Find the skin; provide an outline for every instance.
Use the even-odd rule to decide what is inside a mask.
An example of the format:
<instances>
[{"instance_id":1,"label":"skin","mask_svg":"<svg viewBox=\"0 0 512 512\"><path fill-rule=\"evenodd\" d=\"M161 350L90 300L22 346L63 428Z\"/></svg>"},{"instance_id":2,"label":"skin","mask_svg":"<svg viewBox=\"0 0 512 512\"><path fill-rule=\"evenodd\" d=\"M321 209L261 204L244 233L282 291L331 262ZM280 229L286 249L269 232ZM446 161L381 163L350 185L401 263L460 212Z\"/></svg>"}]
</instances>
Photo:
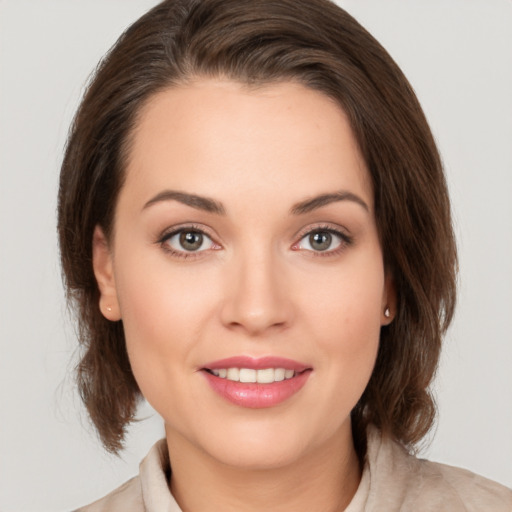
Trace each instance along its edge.
<instances>
[{"instance_id":1,"label":"skin","mask_svg":"<svg viewBox=\"0 0 512 512\"><path fill-rule=\"evenodd\" d=\"M237 510L343 510L356 492L361 473L351 436L350 412L363 392L374 367L381 326L392 321L383 314L388 305L393 313L394 295L391 281L386 275L374 215L373 193L369 175L344 112L326 96L295 83L280 83L252 89L234 82L209 79L166 90L152 97L140 113L133 139L125 183L118 198L113 239L108 242L99 227L95 230L93 262L101 293L100 308L108 320L123 320L130 362L142 393L164 419L172 466L171 490L184 511ZM238 355L288 357L313 368L303 389L276 407L253 409L234 405L215 393L208 385L201 370L208 362ZM163 240L170 230L191 226L206 233L201 250L186 252L177 236ZM223 213L207 211L161 194L170 190L211 198L222 205ZM321 194L351 193L303 213L292 212L294 206ZM327 251L315 250L308 235L313 230L337 230Z\"/></svg>"}]
</instances>

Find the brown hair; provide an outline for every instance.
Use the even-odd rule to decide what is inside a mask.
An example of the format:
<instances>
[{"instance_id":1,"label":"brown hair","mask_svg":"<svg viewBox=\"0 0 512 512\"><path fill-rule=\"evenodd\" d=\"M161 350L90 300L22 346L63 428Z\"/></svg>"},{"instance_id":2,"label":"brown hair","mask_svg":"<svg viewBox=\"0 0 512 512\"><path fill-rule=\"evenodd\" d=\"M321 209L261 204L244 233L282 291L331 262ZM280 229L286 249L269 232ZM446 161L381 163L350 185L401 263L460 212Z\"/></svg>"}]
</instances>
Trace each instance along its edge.
<instances>
[{"instance_id":1,"label":"brown hair","mask_svg":"<svg viewBox=\"0 0 512 512\"><path fill-rule=\"evenodd\" d=\"M109 238L118 194L123 182L123 169L136 117L144 103L158 91L197 77L223 77L251 85L293 80L334 98L347 114L371 175L375 198L375 213L386 266L393 277L398 300L395 321L382 329L378 357L370 382L352 413L353 433L360 456L364 451L365 428L370 422L411 449L430 429L436 410L428 388L437 367L442 335L451 321L455 303L456 249L451 225L449 200L440 158L423 112L406 78L381 45L351 16L328 0L165 0L130 26L103 60L87 90L72 126L61 171L58 210L58 225L63 270L70 302L76 307L83 354L76 374L81 395L106 449L115 452L121 448L127 423L133 420L140 392L132 373L125 346L122 322L109 322L99 313L99 293L92 266L92 242L94 226L100 225Z\"/></svg>"}]
</instances>

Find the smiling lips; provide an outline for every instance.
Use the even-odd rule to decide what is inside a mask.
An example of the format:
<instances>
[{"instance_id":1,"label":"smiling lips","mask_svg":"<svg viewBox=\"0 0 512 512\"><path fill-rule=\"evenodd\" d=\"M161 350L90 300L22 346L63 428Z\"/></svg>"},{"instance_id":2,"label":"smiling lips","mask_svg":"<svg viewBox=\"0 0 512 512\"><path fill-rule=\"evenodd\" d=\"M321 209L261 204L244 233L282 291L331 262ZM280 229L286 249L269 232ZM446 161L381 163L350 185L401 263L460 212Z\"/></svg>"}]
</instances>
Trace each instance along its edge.
<instances>
[{"instance_id":1,"label":"smiling lips","mask_svg":"<svg viewBox=\"0 0 512 512\"><path fill-rule=\"evenodd\" d=\"M202 369L205 376L212 389L222 397L239 406L250 408L263 408L275 406L287 400L302 388L311 374L311 368L292 360L274 357L268 357L256 359L244 356L217 361L209 364Z\"/></svg>"}]
</instances>

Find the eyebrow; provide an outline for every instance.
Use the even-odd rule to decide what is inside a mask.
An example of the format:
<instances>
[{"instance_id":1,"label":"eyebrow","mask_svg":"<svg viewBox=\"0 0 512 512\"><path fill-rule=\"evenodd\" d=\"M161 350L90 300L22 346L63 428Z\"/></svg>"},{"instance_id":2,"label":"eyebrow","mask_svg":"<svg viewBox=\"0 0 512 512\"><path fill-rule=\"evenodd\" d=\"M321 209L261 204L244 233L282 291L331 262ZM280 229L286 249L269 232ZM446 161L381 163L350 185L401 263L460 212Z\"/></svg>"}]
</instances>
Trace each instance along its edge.
<instances>
[{"instance_id":1,"label":"eyebrow","mask_svg":"<svg viewBox=\"0 0 512 512\"><path fill-rule=\"evenodd\" d=\"M225 215L226 212L224 206L219 202L213 199L207 197L171 190L163 190L144 204L143 210L156 203L173 200L194 208L219 215Z\"/></svg>"},{"instance_id":2,"label":"eyebrow","mask_svg":"<svg viewBox=\"0 0 512 512\"><path fill-rule=\"evenodd\" d=\"M193 208L220 215L225 215L226 211L223 204L211 198L194 194L171 190L163 190L144 204L143 210L156 203L174 200ZM300 215L305 214L332 203L342 201L351 201L359 205L369 212L369 208L365 201L355 194L347 191L338 191L340 192L322 194L305 200L295 204L290 210L291 215Z\"/></svg>"},{"instance_id":3,"label":"eyebrow","mask_svg":"<svg viewBox=\"0 0 512 512\"><path fill-rule=\"evenodd\" d=\"M369 213L369 207L365 201L355 194L347 191L338 191L340 192L322 194L305 200L298 203L293 206L290 211L294 215L298 215L305 214L334 202L343 201L350 201L360 205Z\"/></svg>"}]
</instances>

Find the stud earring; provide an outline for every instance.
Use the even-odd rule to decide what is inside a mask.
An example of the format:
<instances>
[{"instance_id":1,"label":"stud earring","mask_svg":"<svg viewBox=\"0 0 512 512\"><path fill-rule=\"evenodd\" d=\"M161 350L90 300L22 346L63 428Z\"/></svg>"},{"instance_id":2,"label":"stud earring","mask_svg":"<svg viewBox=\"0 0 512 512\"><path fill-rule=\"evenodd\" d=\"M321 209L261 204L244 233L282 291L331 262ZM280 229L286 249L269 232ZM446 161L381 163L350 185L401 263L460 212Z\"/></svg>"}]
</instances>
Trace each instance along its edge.
<instances>
[{"instance_id":1,"label":"stud earring","mask_svg":"<svg viewBox=\"0 0 512 512\"><path fill-rule=\"evenodd\" d=\"M112 310L113 309L109 306L106 307L106 308L108 312L111 312Z\"/></svg>"},{"instance_id":2,"label":"stud earring","mask_svg":"<svg viewBox=\"0 0 512 512\"><path fill-rule=\"evenodd\" d=\"M389 307L386 307L384 311L384 315L386 318L390 318L391 315Z\"/></svg>"}]
</instances>

